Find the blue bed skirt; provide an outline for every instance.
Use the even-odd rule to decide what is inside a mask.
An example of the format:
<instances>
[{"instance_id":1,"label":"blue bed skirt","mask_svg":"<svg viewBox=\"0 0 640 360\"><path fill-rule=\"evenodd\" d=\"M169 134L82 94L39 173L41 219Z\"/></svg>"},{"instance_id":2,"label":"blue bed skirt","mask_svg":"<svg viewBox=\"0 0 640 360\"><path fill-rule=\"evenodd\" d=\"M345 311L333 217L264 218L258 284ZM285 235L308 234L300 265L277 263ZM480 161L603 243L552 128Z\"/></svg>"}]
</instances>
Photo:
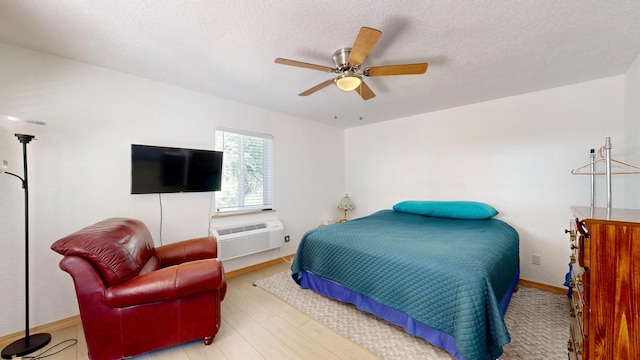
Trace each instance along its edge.
<instances>
[{"instance_id":1,"label":"blue bed skirt","mask_svg":"<svg viewBox=\"0 0 640 360\"><path fill-rule=\"evenodd\" d=\"M424 339L435 346L442 348L459 360L467 360L458 352L455 340L451 335L429 327L415 320L406 314L395 309L383 305L368 297L352 291L335 282L325 279L305 270L300 273L299 285L304 289L309 289L328 297L343 302L355 305L359 310L370 313L395 325L402 327L407 333ZM519 280L519 267L510 288L500 301L500 309L503 316L506 312L512 296Z\"/></svg>"}]
</instances>

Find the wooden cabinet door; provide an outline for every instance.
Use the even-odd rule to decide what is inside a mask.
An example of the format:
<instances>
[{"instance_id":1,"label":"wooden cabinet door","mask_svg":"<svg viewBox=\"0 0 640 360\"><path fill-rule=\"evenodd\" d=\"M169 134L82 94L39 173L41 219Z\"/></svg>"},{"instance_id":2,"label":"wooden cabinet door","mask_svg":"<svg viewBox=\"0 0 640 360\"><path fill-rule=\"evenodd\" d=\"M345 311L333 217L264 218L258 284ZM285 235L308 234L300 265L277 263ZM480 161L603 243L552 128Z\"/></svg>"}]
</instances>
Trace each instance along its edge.
<instances>
[{"instance_id":1,"label":"wooden cabinet door","mask_svg":"<svg viewBox=\"0 0 640 360\"><path fill-rule=\"evenodd\" d=\"M590 238L589 294L588 351L592 359L636 359L640 354L640 281L640 224L586 220Z\"/></svg>"}]
</instances>

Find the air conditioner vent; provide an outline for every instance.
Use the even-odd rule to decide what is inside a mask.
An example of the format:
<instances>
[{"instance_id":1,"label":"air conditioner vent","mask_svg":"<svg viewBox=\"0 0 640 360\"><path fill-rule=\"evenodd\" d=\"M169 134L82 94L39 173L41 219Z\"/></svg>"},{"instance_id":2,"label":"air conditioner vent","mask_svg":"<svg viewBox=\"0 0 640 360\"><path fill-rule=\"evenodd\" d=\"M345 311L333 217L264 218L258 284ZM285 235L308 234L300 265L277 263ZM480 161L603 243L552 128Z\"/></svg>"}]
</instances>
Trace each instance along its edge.
<instances>
[{"instance_id":1,"label":"air conditioner vent","mask_svg":"<svg viewBox=\"0 0 640 360\"><path fill-rule=\"evenodd\" d=\"M219 235L225 235L244 232L254 230L263 229L267 228L267 224L263 223L259 223L255 224L252 224L229 228L216 229Z\"/></svg>"},{"instance_id":2,"label":"air conditioner vent","mask_svg":"<svg viewBox=\"0 0 640 360\"><path fill-rule=\"evenodd\" d=\"M282 223L278 220L269 220L264 222L242 225L236 225L231 227L215 228L210 229L212 233L218 240L218 255L222 260L226 260L280 247L284 244L283 227Z\"/></svg>"}]
</instances>

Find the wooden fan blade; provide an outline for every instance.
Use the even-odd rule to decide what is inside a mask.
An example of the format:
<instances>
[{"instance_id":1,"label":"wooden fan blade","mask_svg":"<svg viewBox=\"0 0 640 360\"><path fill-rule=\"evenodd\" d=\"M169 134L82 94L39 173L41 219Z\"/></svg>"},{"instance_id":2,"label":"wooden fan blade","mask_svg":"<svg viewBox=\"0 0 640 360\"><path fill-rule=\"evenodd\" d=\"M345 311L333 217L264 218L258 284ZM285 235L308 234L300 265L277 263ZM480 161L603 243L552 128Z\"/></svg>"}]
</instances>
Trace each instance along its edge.
<instances>
[{"instance_id":1,"label":"wooden fan blade","mask_svg":"<svg viewBox=\"0 0 640 360\"><path fill-rule=\"evenodd\" d=\"M428 65L427 63L419 63L417 64L407 64L399 65L383 66L368 68L364 70L363 74L366 76L378 76L399 75L418 74L422 74L426 72Z\"/></svg>"},{"instance_id":2,"label":"wooden fan blade","mask_svg":"<svg viewBox=\"0 0 640 360\"><path fill-rule=\"evenodd\" d=\"M349 64L357 66L362 64L368 55L371 50L375 45L381 35L381 31L371 28L366 27L362 27L360 30L358 35L350 52L348 60Z\"/></svg>"},{"instance_id":3,"label":"wooden fan blade","mask_svg":"<svg viewBox=\"0 0 640 360\"><path fill-rule=\"evenodd\" d=\"M334 82L334 79L330 79L317 85L299 94L299 96L307 96L325 87L326 87Z\"/></svg>"},{"instance_id":4,"label":"wooden fan blade","mask_svg":"<svg viewBox=\"0 0 640 360\"><path fill-rule=\"evenodd\" d=\"M363 81L359 87L355 89L355 93L356 91L361 96L363 100L368 100L376 96L371 89L367 86L365 82Z\"/></svg>"},{"instance_id":5,"label":"wooden fan blade","mask_svg":"<svg viewBox=\"0 0 640 360\"><path fill-rule=\"evenodd\" d=\"M332 68L325 66L312 64L298 61L280 58L276 58L275 63L305 68L322 71L327 72L332 72L333 70Z\"/></svg>"}]
</instances>

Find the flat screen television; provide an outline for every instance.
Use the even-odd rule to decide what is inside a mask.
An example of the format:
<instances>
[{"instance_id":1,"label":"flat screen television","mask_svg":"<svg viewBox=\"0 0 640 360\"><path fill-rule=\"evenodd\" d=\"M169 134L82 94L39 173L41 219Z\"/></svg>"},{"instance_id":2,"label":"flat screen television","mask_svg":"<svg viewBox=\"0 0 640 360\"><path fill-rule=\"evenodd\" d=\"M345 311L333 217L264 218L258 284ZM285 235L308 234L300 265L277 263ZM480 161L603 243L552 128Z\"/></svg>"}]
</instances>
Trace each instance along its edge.
<instances>
[{"instance_id":1,"label":"flat screen television","mask_svg":"<svg viewBox=\"0 0 640 360\"><path fill-rule=\"evenodd\" d=\"M221 181L223 153L218 151L191 149L131 144L131 194L190 192L197 192L220 191L221 187Z\"/></svg>"}]
</instances>

